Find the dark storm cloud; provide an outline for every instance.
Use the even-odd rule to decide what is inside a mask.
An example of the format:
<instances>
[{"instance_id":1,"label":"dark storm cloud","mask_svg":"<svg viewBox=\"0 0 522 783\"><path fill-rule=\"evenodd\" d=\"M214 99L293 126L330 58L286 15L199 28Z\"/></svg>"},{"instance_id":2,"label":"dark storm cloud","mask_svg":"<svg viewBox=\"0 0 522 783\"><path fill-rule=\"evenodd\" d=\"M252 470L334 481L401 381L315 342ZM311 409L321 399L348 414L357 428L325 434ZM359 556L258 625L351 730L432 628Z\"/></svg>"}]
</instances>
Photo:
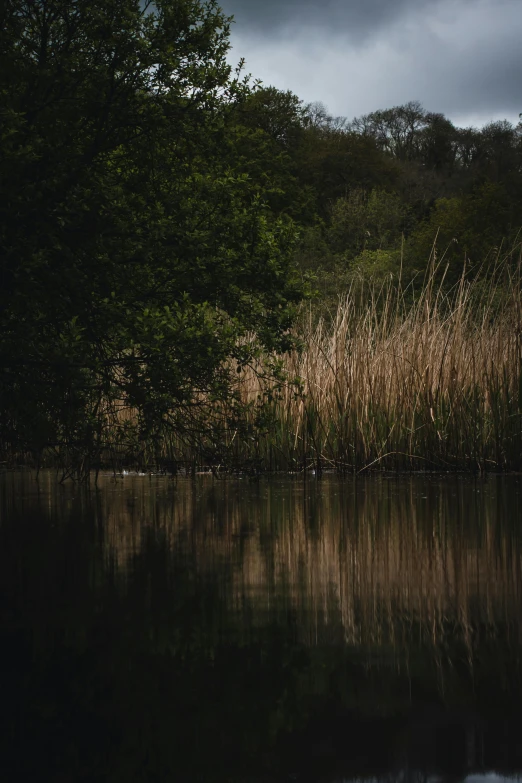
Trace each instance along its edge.
<instances>
[{"instance_id":1,"label":"dark storm cloud","mask_svg":"<svg viewBox=\"0 0 522 783\"><path fill-rule=\"evenodd\" d=\"M366 37L399 18L411 8L419 9L423 7L436 5L441 0L243 0L222 0L221 5L226 12L234 15L236 25L244 32L248 31L258 36L271 36L296 32L305 27L312 27L318 30L342 33L349 37Z\"/></svg>"},{"instance_id":2,"label":"dark storm cloud","mask_svg":"<svg viewBox=\"0 0 522 783\"><path fill-rule=\"evenodd\" d=\"M500 43L496 48L492 46L487 50L481 52L481 56L473 59L469 57L464 63L455 57L452 58L453 72L446 66L438 79L433 79L427 87L427 93L432 99L445 106L445 111L454 115L462 113L475 113L485 116L508 116L515 121L522 108L522 58L517 44L502 47Z\"/></svg>"},{"instance_id":3,"label":"dark storm cloud","mask_svg":"<svg viewBox=\"0 0 522 783\"><path fill-rule=\"evenodd\" d=\"M333 114L350 117L417 99L429 110L442 112L460 124L479 124L504 117L516 123L522 108L522 48L520 44L520 30L522 26L522 0L322 0L222 0L225 11L236 13L236 23L233 27L231 62L245 56L247 71L267 84L291 90L304 100L324 102Z\"/></svg>"}]
</instances>

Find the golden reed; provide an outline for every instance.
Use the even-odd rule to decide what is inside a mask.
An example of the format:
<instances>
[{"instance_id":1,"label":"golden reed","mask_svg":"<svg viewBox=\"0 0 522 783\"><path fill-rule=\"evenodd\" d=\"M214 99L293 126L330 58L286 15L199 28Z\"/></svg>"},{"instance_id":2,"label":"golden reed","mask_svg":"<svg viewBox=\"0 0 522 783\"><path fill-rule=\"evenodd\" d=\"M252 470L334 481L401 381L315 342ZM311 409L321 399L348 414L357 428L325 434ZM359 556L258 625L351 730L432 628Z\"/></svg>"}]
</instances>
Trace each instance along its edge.
<instances>
[{"instance_id":1,"label":"golden reed","mask_svg":"<svg viewBox=\"0 0 522 783\"><path fill-rule=\"evenodd\" d=\"M302 395L289 382L272 404L273 428L255 442L262 466L275 469L329 468L349 472L380 468L396 470L413 469L518 470L522 468L522 294L518 274L501 280L500 275L488 282L467 283L464 278L449 294L431 278L417 297L390 284L372 292L364 305L359 301L355 288L342 298L332 319L303 317L299 334L303 349L282 358L288 378L299 378ZM240 389L243 400L253 400L266 389L252 370L242 376Z\"/></svg>"}]
</instances>

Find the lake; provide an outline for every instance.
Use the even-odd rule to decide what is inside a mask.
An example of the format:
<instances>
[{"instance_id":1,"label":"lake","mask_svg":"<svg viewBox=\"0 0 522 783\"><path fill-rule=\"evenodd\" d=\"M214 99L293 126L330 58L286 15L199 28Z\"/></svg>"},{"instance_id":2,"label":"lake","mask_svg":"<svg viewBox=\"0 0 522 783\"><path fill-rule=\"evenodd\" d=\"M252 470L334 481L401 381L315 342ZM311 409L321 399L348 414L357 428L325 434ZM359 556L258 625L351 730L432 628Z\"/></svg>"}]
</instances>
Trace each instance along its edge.
<instances>
[{"instance_id":1,"label":"lake","mask_svg":"<svg viewBox=\"0 0 522 783\"><path fill-rule=\"evenodd\" d=\"M369 781L495 781L522 775L522 476L462 477L426 475L340 479L333 476L219 480L205 475L190 479L132 475L100 477L98 488L59 483L53 473L8 472L0 476L0 582L1 686L0 779L7 781L122 781L249 781L253 783Z\"/></svg>"}]
</instances>

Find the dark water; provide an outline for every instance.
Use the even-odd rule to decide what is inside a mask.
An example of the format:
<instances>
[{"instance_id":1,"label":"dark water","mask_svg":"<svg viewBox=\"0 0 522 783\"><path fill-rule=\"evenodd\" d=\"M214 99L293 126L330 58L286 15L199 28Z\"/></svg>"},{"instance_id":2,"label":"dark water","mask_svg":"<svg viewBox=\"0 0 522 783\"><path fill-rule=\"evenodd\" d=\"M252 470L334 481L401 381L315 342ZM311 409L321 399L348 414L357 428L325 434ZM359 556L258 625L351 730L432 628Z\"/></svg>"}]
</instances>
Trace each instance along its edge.
<instances>
[{"instance_id":1,"label":"dark water","mask_svg":"<svg viewBox=\"0 0 522 783\"><path fill-rule=\"evenodd\" d=\"M441 477L250 481L198 478L194 481L143 477L103 478L98 491L71 484L59 487L52 475L6 474L0 477L0 780L5 781L301 781L490 781L522 773L522 480L516 476L484 480Z\"/></svg>"}]
</instances>

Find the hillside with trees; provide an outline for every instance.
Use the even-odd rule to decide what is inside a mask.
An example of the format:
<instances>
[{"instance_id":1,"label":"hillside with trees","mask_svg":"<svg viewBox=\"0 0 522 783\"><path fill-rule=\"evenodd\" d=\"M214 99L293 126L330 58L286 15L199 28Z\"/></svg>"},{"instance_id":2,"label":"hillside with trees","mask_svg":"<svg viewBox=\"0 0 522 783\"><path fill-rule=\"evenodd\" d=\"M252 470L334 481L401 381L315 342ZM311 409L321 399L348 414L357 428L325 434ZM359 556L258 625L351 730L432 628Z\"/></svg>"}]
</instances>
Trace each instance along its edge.
<instances>
[{"instance_id":1,"label":"hillside with trees","mask_svg":"<svg viewBox=\"0 0 522 783\"><path fill-rule=\"evenodd\" d=\"M354 272L379 278L401 272L408 278L424 274L434 254L448 266L446 281L454 284L464 272L487 274L500 257L510 256L514 264L519 256L519 234L522 223L522 123L515 127L507 121L492 122L481 128L458 128L444 114L429 112L416 101L353 119L330 116L322 103L305 105L294 94L263 87L247 98L243 122L263 135L270 146L273 166L269 171L275 186L284 178L287 184L283 195L272 203L279 213L290 214L303 229L298 258L302 268L315 270L320 285L331 274L347 278Z\"/></svg>"}]
</instances>

